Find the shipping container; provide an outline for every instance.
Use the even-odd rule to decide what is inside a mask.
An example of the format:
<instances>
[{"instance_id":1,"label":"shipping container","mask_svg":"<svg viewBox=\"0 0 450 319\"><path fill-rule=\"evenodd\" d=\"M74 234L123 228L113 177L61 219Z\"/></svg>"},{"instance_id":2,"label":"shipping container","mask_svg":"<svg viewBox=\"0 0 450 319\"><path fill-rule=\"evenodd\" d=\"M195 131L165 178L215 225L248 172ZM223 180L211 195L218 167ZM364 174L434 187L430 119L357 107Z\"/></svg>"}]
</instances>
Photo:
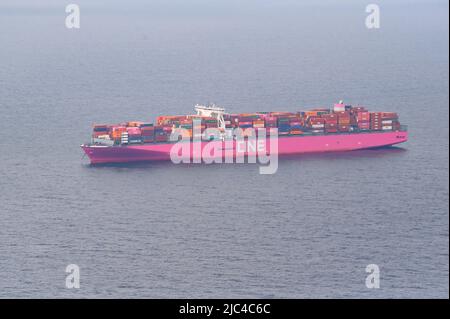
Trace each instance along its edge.
<instances>
[{"instance_id":1,"label":"shipping container","mask_svg":"<svg viewBox=\"0 0 450 319\"><path fill-rule=\"evenodd\" d=\"M364 130L369 130L371 125L370 124L369 122L359 122L357 126L359 129Z\"/></svg>"},{"instance_id":2,"label":"shipping container","mask_svg":"<svg viewBox=\"0 0 450 319\"><path fill-rule=\"evenodd\" d=\"M102 125L96 124L94 125L93 126L93 131L96 132L107 132L109 130L110 126L108 125Z\"/></svg>"},{"instance_id":3,"label":"shipping container","mask_svg":"<svg viewBox=\"0 0 450 319\"><path fill-rule=\"evenodd\" d=\"M127 129L126 130L129 136L141 136L141 129L139 127L135 126L131 127L127 127Z\"/></svg>"},{"instance_id":4,"label":"shipping container","mask_svg":"<svg viewBox=\"0 0 450 319\"><path fill-rule=\"evenodd\" d=\"M309 117L308 119L308 123L312 125L315 124L313 125L321 124L325 124L326 120L324 118L318 117Z\"/></svg>"},{"instance_id":5,"label":"shipping container","mask_svg":"<svg viewBox=\"0 0 450 319\"><path fill-rule=\"evenodd\" d=\"M344 125L339 125L338 127L338 131L343 132L349 132L350 130L350 126Z\"/></svg>"},{"instance_id":6,"label":"shipping container","mask_svg":"<svg viewBox=\"0 0 450 319\"><path fill-rule=\"evenodd\" d=\"M165 142L169 141L169 135L157 135L159 136L155 136L155 142Z\"/></svg>"},{"instance_id":7,"label":"shipping container","mask_svg":"<svg viewBox=\"0 0 450 319\"><path fill-rule=\"evenodd\" d=\"M138 136L129 136L128 139L128 144L142 144L143 142L143 138Z\"/></svg>"},{"instance_id":8,"label":"shipping container","mask_svg":"<svg viewBox=\"0 0 450 319\"><path fill-rule=\"evenodd\" d=\"M143 123L138 127L142 128L152 127L155 125L152 123Z\"/></svg>"},{"instance_id":9,"label":"shipping container","mask_svg":"<svg viewBox=\"0 0 450 319\"><path fill-rule=\"evenodd\" d=\"M149 137L154 136L154 130L142 130L141 133L142 136L145 137Z\"/></svg>"},{"instance_id":10,"label":"shipping container","mask_svg":"<svg viewBox=\"0 0 450 319\"><path fill-rule=\"evenodd\" d=\"M322 115L322 118L327 122L337 122L338 120L338 115L335 113L331 114L328 114Z\"/></svg>"},{"instance_id":11,"label":"shipping container","mask_svg":"<svg viewBox=\"0 0 450 319\"><path fill-rule=\"evenodd\" d=\"M114 139L120 139L122 135L122 133L126 132L127 128L124 126L113 126L111 129L111 137Z\"/></svg>"},{"instance_id":12,"label":"shipping container","mask_svg":"<svg viewBox=\"0 0 450 319\"><path fill-rule=\"evenodd\" d=\"M365 112L360 112L356 113L356 116L358 120L370 120L370 112L364 111Z\"/></svg>"},{"instance_id":13,"label":"shipping container","mask_svg":"<svg viewBox=\"0 0 450 319\"><path fill-rule=\"evenodd\" d=\"M254 123L253 126L255 128L264 128L265 126L265 125L263 122L262 124Z\"/></svg>"},{"instance_id":14,"label":"shipping container","mask_svg":"<svg viewBox=\"0 0 450 319\"><path fill-rule=\"evenodd\" d=\"M295 113L289 112L270 112L269 115L272 116L286 116L295 115Z\"/></svg>"},{"instance_id":15,"label":"shipping container","mask_svg":"<svg viewBox=\"0 0 450 319\"><path fill-rule=\"evenodd\" d=\"M398 114L393 112L381 112L381 118L384 119L398 119Z\"/></svg>"},{"instance_id":16,"label":"shipping container","mask_svg":"<svg viewBox=\"0 0 450 319\"><path fill-rule=\"evenodd\" d=\"M263 119L259 119L257 120L253 120L253 124L263 124L264 126L265 121Z\"/></svg>"},{"instance_id":17,"label":"shipping container","mask_svg":"<svg viewBox=\"0 0 450 319\"><path fill-rule=\"evenodd\" d=\"M365 107L361 106L354 106L352 109L352 110L354 113L367 112L367 109Z\"/></svg>"},{"instance_id":18,"label":"shipping container","mask_svg":"<svg viewBox=\"0 0 450 319\"><path fill-rule=\"evenodd\" d=\"M126 126L129 127L138 127L143 124L144 124L143 122L135 121L130 121L129 123L128 121Z\"/></svg>"}]
</instances>

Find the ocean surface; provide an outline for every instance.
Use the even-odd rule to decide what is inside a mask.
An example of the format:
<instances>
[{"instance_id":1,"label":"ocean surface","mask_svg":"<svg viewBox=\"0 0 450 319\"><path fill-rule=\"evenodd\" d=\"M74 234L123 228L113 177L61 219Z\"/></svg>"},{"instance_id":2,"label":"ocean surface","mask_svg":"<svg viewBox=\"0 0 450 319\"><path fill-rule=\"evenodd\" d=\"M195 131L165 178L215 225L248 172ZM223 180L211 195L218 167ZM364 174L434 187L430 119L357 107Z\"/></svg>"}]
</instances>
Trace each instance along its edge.
<instances>
[{"instance_id":1,"label":"ocean surface","mask_svg":"<svg viewBox=\"0 0 450 319\"><path fill-rule=\"evenodd\" d=\"M60 1L2 0L0 4L0 221L0 298L18 297L111 298L229 298L449 298L449 62L448 1L376 1L380 6L380 29L368 29L365 25L367 1L296 1L292 0L206 1L97 1L77 0L81 10L81 29L65 28L65 3ZM194 104L214 102L226 108L228 112L299 111L310 107L329 106L339 100L377 110L399 112L403 124L409 125L410 141L396 148L335 154L298 156L281 159L276 175L259 175L258 165L175 165L168 163L91 167L78 145L89 140L91 124L153 119L158 115L192 113ZM366 265L377 264L380 270L380 289L366 288ZM68 263L80 267L80 290L65 287Z\"/></svg>"}]
</instances>

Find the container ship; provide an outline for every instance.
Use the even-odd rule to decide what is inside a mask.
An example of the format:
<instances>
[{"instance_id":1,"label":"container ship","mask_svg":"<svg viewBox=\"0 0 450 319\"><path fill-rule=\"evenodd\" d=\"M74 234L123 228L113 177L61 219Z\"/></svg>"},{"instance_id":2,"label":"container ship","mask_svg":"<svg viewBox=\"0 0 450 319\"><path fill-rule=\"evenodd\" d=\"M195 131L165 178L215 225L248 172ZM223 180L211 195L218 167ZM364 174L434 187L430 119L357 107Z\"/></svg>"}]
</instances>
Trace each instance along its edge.
<instances>
[{"instance_id":1,"label":"container ship","mask_svg":"<svg viewBox=\"0 0 450 319\"><path fill-rule=\"evenodd\" d=\"M275 138L271 133L276 131L277 149L266 149L281 155L321 152L335 152L377 148L403 143L408 140L407 127L400 124L398 113L391 112L371 112L362 106L345 105L342 101L329 108L315 108L307 111L295 112L262 112L238 114L227 114L223 108L213 105L195 105L196 113L192 115L174 116L158 116L155 123L134 121L111 125L105 124L94 124L90 143L80 145L90 160L91 164L118 163L171 160L171 152L181 136L185 142L187 141L192 152L190 157L195 159L207 145L212 143L233 158L252 155L257 150L251 149L238 150L239 142L231 132L238 130L243 132L244 139L264 138L267 145L271 145L268 140ZM208 129L216 129L220 134L212 136L206 136ZM177 139L173 139L174 132L181 129L182 133ZM199 149L200 153L193 150Z\"/></svg>"}]
</instances>

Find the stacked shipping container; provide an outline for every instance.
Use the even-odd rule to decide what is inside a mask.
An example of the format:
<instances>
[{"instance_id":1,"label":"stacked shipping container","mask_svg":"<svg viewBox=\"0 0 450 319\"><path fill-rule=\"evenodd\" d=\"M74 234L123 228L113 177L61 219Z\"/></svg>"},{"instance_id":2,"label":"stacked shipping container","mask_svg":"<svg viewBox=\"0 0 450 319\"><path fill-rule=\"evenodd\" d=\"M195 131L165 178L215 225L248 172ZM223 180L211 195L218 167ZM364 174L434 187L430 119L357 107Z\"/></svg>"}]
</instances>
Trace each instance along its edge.
<instances>
[{"instance_id":1,"label":"stacked shipping container","mask_svg":"<svg viewBox=\"0 0 450 319\"><path fill-rule=\"evenodd\" d=\"M350 130L351 120L351 116L349 111L340 111L336 113L338 118L338 131L341 132L349 132Z\"/></svg>"},{"instance_id":2,"label":"stacked shipping container","mask_svg":"<svg viewBox=\"0 0 450 319\"><path fill-rule=\"evenodd\" d=\"M325 121L325 132L328 133L337 133L338 131L338 115L334 113L329 113L331 114L326 114L322 115L322 117Z\"/></svg>"},{"instance_id":3,"label":"stacked shipping container","mask_svg":"<svg viewBox=\"0 0 450 319\"><path fill-rule=\"evenodd\" d=\"M317 108L309 111L296 113L288 112L270 112L235 114L224 114L225 129L241 128L245 132L245 136L249 136L251 129L267 128L267 132L272 128L278 128L278 135L300 135L305 133L314 134L341 133L348 133L352 131L379 131L398 130L400 126L397 113L388 112L371 112L360 106L353 107L340 103L334 105L333 109ZM183 116L161 116L157 118L156 124L133 121L117 125L94 125L92 137L96 139L110 139L116 144L130 144L164 142L168 142L173 129L182 128L184 136L190 138L194 137L199 138L203 136L207 128L218 128L219 124L217 119L212 117L202 117L195 115Z\"/></svg>"},{"instance_id":4,"label":"stacked shipping container","mask_svg":"<svg viewBox=\"0 0 450 319\"><path fill-rule=\"evenodd\" d=\"M371 130L378 131L398 129L399 127L398 117L397 113L389 112L373 112L370 116L371 126Z\"/></svg>"}]
</instances>

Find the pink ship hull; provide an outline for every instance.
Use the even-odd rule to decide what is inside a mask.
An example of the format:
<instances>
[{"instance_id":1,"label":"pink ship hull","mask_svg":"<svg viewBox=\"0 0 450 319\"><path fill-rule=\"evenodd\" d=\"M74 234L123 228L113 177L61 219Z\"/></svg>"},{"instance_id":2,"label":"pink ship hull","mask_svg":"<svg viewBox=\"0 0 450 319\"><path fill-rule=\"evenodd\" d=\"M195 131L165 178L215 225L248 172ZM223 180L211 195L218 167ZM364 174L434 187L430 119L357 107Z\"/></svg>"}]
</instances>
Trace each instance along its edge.
<instances>
[{"instance_id":1,"label":"pink ship hull","mask_svg":"<svg viewBox=\"0 0 450 319\"><path fill-rule=\"evenodd\" d=\"M408 132L404 131L390 131L388 132L376 132L360 133L317 135L281 136L278 139L278 155L327 152L351 151L355 150L375 148L393 145L408 141ZM120 146L110 146L82 145L82 148L90 159L91 164L110 163L125 163L130 162L171 160L170 152L175 143L151 143L147 144ZM203 151L206 145L214 143L216 147L227 155L235 157L237 152L239 156L250 156L256 154L252 148L247 148L247 145L237 145L233 140L231 145L221 141L216 141L212 142L205 142L189 143L191 158L199 158L198 154L204 153ZM266 140L267 146L267 150L270 151L270 141ZM277 153L272 150L271 154ZM203 154L203 159L205 159L205 154ZM235 151L238 147L239 151Z\"/></svg>"}]
</instances>

